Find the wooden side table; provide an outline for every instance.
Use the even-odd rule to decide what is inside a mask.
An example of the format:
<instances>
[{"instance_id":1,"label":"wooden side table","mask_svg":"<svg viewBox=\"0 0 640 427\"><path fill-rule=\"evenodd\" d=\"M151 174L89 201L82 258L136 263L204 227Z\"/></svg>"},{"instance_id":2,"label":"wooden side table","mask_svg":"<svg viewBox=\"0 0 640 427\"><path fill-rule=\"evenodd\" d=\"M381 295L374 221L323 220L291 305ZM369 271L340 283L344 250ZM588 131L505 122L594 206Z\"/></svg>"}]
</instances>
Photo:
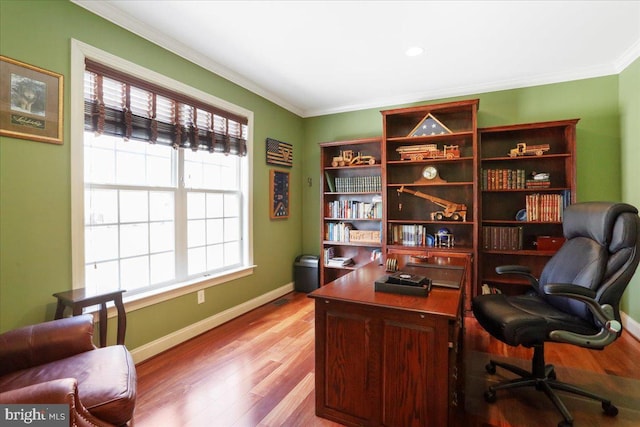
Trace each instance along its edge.
<instances>
[{"instance_id":1,"label":"wooden side table","mask_svg":"<svg viewBox=\"0 0 640 427\"><path fill-rule=\"evenodd\" d=\"M79 288L68 291L55 293L52 295L58 299L57 303L55 319L62 319L65 307L71 307L73 316L83 314L83 308L95 305L100 305L99 319L100 347L106 347L107 322L107 310L106 303L110 301L114 302L118 315L117 338L117 344L124 345L125 334L126 330L126 314L123 303L122 296L124 290L120 290L97 295L87 295L85 288Z\"/></svg>"}]
</instances>

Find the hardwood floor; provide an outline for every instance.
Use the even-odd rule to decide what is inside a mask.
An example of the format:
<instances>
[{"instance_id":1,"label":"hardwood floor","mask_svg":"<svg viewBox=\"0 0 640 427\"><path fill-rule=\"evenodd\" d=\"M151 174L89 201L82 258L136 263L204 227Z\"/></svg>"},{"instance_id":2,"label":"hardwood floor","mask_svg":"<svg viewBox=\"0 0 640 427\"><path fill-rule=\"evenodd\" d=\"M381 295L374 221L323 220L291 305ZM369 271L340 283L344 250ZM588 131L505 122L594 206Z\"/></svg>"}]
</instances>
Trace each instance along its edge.
<instances>
[{"instance_id":1,"label":"hardwood floor","mask_svg":"<svg viewBox=\"0 0 640 427\"><path fill-rule=\"evenodd\" d=\"M294 292L216 328L138 365L138 399L131 427L174 427L333 426L337 424L315 416L314 369L314 302L304 294ZM547 362L556 364L559 380L565 372L577 377L576 381L587 379L608 393L611 388L629 409L613 401L622 410L616 419L602 416L598 403L566 401L578 425L603 426L607 425L626 426L640 417L640 371L635 363L640 355L640 344L628 334L624 334L620 339L603 351L592 351L559 344L548 346ZM522 359L523 367L528 367L530 350L509 347L492 338L478 326L473 318L466 318L466 343L467 373L465 426L533 426L556 425L561 418L545 396L534 391L499 395L497 404L484 403L482 392L487 383L494 380L483 372L484 360L490 355Z\"/></svg>"}]
</instances>

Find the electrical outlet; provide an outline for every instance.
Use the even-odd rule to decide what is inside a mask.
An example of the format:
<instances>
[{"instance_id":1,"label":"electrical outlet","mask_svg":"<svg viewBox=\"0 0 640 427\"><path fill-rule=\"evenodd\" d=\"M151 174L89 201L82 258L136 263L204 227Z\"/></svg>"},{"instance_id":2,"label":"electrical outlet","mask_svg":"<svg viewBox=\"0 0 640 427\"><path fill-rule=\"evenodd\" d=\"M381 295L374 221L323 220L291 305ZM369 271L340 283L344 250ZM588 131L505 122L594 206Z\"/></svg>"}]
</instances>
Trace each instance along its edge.
<instances>
[{"instance_id":1,"label":"electrical outlet","mask_svg":"<svg viewBox=\"0 0 640 427\"><path fill-rule=\"evenodd\" d=\"M204 303L205 301L205 295L204 290L199 290L197 293L197 303L200 304Z\"/></svg>"}]
</instances>

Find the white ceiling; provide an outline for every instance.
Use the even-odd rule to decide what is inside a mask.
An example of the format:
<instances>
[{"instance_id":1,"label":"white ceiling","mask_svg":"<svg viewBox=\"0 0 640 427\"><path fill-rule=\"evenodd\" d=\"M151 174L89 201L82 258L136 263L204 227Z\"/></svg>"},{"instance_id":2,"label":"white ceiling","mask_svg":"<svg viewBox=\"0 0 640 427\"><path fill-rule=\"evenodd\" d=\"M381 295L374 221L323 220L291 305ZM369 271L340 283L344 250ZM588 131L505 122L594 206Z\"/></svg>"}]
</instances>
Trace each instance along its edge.
<instances>
[{"instance_id":1,"label":"white ceiling","mask_svg":"<svg viewBox=\"0 0 640 427\"><path fill-rule=\"evenodd\" d=\"M303 117L464 95L617 74L640 56L640 1L258 1L181 1L117 0L99 1L71 0L81 6L236 83ZM406 57L403 52L412 45L422 46L426 53L417 57Z\"/></svg>"}]
</instances>

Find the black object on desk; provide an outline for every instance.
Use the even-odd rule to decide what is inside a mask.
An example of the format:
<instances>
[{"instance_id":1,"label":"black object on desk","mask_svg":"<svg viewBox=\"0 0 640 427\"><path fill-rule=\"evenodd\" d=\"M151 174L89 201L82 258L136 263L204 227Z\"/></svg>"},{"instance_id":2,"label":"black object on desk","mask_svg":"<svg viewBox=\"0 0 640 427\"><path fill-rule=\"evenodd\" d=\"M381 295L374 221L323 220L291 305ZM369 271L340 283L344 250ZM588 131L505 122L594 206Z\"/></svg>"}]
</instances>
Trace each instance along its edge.
<instances>
[{"instance_id":1,"label":"black object on desk","mask_svg":"<svg viewBox=\"0 0 640 427\"><path fill-rule=\"evenodd\" d=\"M384 292L397 293L406 295L421 296L428 296L431 289L431 280L423 276L408 273L400 271L380 278L375 281L374 287L375 291Z\"/></svg>"},{"instance_id":2,"label":"black object on desk","mask_svg":"<svg viewBox=\"0 0 640 427\"><path fill-rule=\"evenodd\" d=\"M55 319L61 319L64 313L65 307L71 307L73 316L83 314L83 308L95 305L100 305L99 319L100 347L106 347L107 320L107 311L106 302L113 301L118 313L117 342L118 345L124 345L125 334L126 330L126 314L123 303L122 296L124 290L120 290L96 295L87 295L85 288L79 288L68 291L55 293L52 295L58 299L57 303Z\"/></svg>"}]
</instances>

